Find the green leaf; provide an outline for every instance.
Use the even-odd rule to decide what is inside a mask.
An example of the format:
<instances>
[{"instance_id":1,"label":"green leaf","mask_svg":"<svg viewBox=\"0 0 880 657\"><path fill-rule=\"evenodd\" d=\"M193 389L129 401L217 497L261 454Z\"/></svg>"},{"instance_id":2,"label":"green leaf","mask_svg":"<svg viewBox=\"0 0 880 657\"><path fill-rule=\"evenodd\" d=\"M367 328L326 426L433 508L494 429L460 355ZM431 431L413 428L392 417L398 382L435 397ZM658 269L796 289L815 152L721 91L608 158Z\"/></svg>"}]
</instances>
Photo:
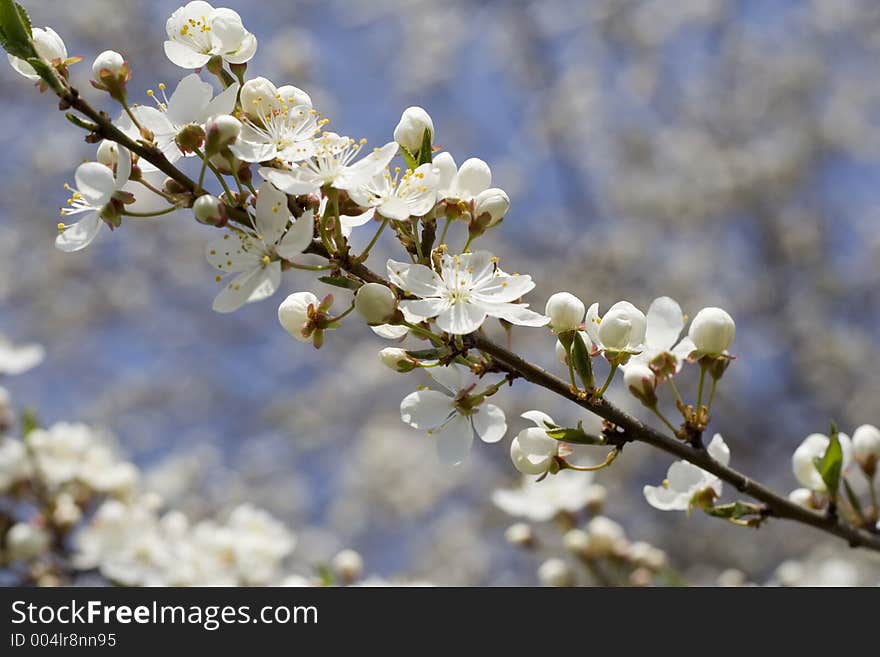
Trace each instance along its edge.
<instances>
[{"instance_id":1,"label":"green leaf","mask_svg":"<svg viewBox=\"0 0 880 657\"><path fill-rule=\"evenodd\" d=\"M450 353L449 349L445 347L441 349L437 349L407 350L407 354L411 357L417 360L438 360L446 356Z\"/></svg>"},{"instance_id":2,"label":"green leaf","mask_svg":"<svg viewBox=\"0 0 880 657\"><path fill-rule=\"evenodd\" d=\"M416 158L407 148L400 144L399 148L408 169L415 170L418 166L418 162Z\"/></svg>"},{"instance_id":3,"label":"green leaf","mask_svg":"<svg viewBox=\"0 0 880 657\"><path fill-rule=\"evenodd\" d=\"M572 348L569 356L572 360L573 364L585 387L589 389L595 387L595 383L592 369L592 365L590 355L582 336L577 332L575 332Z\"/></svg>"},{"instance_id":4,"label":"green leaf","mask_svg":"<svg viewBox=\"0 0 880 657\"><path fill-rule=\"evenodd\" d=\"M10 54L16 57L27 60L38 56L32 43L32 35L29 17L23 8L11 0L0 0L0 45Z\"/></svg>"},{"instance_id":5,"label":"green leaf","mask_svg":"<svg viewBox=\"0 0 880 657\"><path fill-rule=\"evenodd\" d=\"M832 422L830 436L830 441L823 457L814 459L815 466L825 484L830 496L832 500L836 499L839 486L842 467L843 454L836 425Z\"/></svg>"},{"instance_id":6,"label":"green leaf","mask_svg":"<svg viewBox=\"0 0 880 657\"><path fill-rule=\"evenodd\" d=\"M717 505L710 507L704 509L707 514L716 517L732 520L737 520L742 518L756 515L760 516L760 510L756 505L741 501L734 501L736 502L721 505Z\"/></svg>"},{"instance_id":7,"label":"green leaf","mask_svg":"<svg viewBox=\"0 0 880 657\"><path fill-rule=\"evenodd\" d=\"M583 429L582 422L579 421L576 428L568 428L555 426L545 423L547 435L559 441L575 444L584 445L597 445L604 444L602 437L586 433Z\"/></svg>"},{"instance_id":8,"label":"green leaf","mask_svg":"<svg viewBox=\"0 0 880 657\"><path fill-rule=\"evenodd\" d=\"M432 161L433 147L431 132L426 128L424 132L418 155L419 155L418 163L419 165L433 162Z\"/></svg>"},{"instance_id":9,"label":"green leaf","mask_svg":"<svg viewBox=\"0 0 880 657\"><path fill-rule=\"evenodd\" d=\"M319 281L332 286L346 289L357 290L362 284L346 277L323 276L318 278Z\"/></svg>"},{"instance_id":10,"label":"green leaf","mask_svg":"<svg viewBox=\"0 0 880 657\"><path fill-rule=\"evenodd\" d=\"M22 438L27 438L29 434L41 427L36 411L33 409L28 408L23 411L21 419L22 433Z\"/></svg>"}]
</instances>

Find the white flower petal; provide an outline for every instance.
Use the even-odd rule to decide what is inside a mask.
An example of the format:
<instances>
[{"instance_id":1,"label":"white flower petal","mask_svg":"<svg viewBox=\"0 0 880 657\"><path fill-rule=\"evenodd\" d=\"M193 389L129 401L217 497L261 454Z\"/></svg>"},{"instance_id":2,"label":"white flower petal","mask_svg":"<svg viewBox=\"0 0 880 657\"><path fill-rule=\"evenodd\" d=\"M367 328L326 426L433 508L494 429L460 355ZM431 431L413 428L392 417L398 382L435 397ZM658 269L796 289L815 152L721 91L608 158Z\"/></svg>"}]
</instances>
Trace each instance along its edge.
<instances>
[{"instance_id":1,"label":"white flower petal","mask_svg":"<svg viewBox=\"0 0 880 657\"><path fill-rule=\"evenodd\" d=\"M454 411L453 400L447 395L441 392L433 390L420 390L409 394L401 401L400 412L402 421L416 429L433 429L445 422Z\"/></svg>"},{"instance_id":2,"label":"white flower petal","mask_svg":"<svg viewBox=\"0 0 880 657\"><path fill-rule=\"evenodd\" d=\"M292 195L302 195L317 192L321 186L321 180L317 178L309 171L303 167L298 167L290 171L263 167L258 170L259 175L274 185L281 190Z\"/></svg>"},{"instance_id":3,"label":"white flower petal","mask_svg":"<svg viewBox=\"0 0 880 657\"><path fill-rule=\"evenodd\" d=\"M171 62L183 68L192 69L200 68L207 64L211 57L210 55L196 52L184 44L174 41L164 41L164 50L165 54Z\"/></svg>"},{"instance_id":4,"label":"white flower petal","mask_svg":"<svg viewBox=\"0 0 880 657\"><path fill-rule=\"evenodd\" d=\"M76 190L95 208L99 208L108 202L116 190L116 182L112 171L106 166L97 162L87 162L78 166L75 173Z\"/></svg>"},{"instance_id":5,"label":"white flower petal","mask_svg":"<svg viewBox=\"0 0 880 657\"><path fill-rule=\"evenodd\" d=\"M425 266L416 264L399 262L389 259L387 263L387 271L391 282L407 294L412 294L421 297L428 297L439 296L445 288L443 281L433 270Z\"/></svg>"},{"instance_id":6,"label":"white flower petal","mask_svg":"<svg viewBox=\"0 0 880 657\"><path fill-rule=\"evenodd\" d=\"M75 224L67 228L56 237L55 246L60 250L66 252L73 252L78 251L88 246L96 237L103 222L97 212L88 214Z\"/></svg>"},{"instance_id":7,"label":"white flower petal","mask_svg":"<svg viewBox=\"0 0 880 657\"><path fill-rule=\"evenodd\" d=\"M425 370L432 379L445 388L451 393L455 395L464 387L466 378L464 374L463 368L455 364L432 368Z\"/></svg>"},{"instance_id":8,"label":"white flower petal","mask_svg":"<svg viewBox=\"0 0 880 657\"><path fill-rule=\"evenodd\" d=\"M684 326L684 318L679 304L670 297L661 297L654 300L650 306L647 315L646 343L653 349L667 351L672 348L679 336Z\"/></svg>"},{"instance_id":9,"label":"white flower petal","mask_svg":"<svg viewBox=\"0 0 880 657\"><path fill-rule=\"evenodd\" d=\"M220 271L228 273L236 273L252 269L258 266L260 261L260 255L253 250L247 250L244 243L238 234L230 233L215 239L206 245L206 260L214 267Z\"/></svg>"},{"instance_id":10,"label":"white flower petal","mask_svg":"<svg viewBox=\"0 0 880 657\"><path fill-rule=\"evenodd\" d=\"M457 465L464 461L468 455L473 442L473 429L468 419L456 414L441 429L434 433L438 455L441 461L450 465Z\"/></svg>"},{"instance_id":11,"label":"white flower petal","mask_svg":"<svg viewBox=\"0 0 880 657\"><path fill-rule=\"evenodd\" d=\"M182 126L192 123L200 122L213 95L213 87L208 83L201 80L198 74L194 73L186 76L179 82L168 103L166 114L169 121L176 126Z\"/></svg>"},{"instance_id":12,"label":"white flower petal","mask_svg":"<svg viewBox=\"0 0 880 657\"><path fill-rule=\"evenodd\" d=\"M643 489L643 493L648 503L652 506L660 510L674 510L683 511L689 509L689 497L685 494L670 490L662 486L649 486L645 485Z\"/></svg>"},{"instance_id":13,"label":"white flower petal","mask_svg":"<svg viewBox=\"0 0 880 657\"><path fill-rule=\"evenodd\" d=\"M232 313L246 303L263 299L274 293L280 283L280 264L276 262L268 266L246 271L233 278L214 299L213 310L220 313Z\"/></svg>"},{"instance_id":14,"label":"white flower petal","mask_svg":"<svg viewBox=\"0 0 880 657\"><path fill-rule=\"evenodd\" d=\"M277 244L284 232L291 216L287 206L287 196L268 182L264 182L259 188L255 214L256 227L264 242L269 245Z\"/></svg>"},{"instance_id":15,"label":"white flower petal","mask_svg":"<svg viewBox=\"0 0 880 657\"><path fill-rule=\"evenodd\" d=\"M477 409L477 412L471 416L476 433L485 443L494 443L500 441L504 436L507 430L506 418L503 410L494 404L485 403Z\"/></svg>"},{"instance_id":16,"label":"white flower petal","mask_svg":"<svg viewBox=\"0 0 880 657\"><path fill-rule=\"evenodd\" d=\"M489 304L485 303L480 305L486 312L490 316L505 320L516 325L532 327L541 327L546 325L550 321L549 317L534 312L530 310L523 304L514 304L510 303L496 304Z\"/></svg>"},{"instance_id":17,"label":"white flower petal","mask_svg":"<svg viewBox=\"0 0 880 657\"><path fill-rule=\"evenodd\" d=\"M409 300L405 300L398 303L401 310L409 314L425 319L437 316L446 311L450 306L449 302L443 299L431 298L432 299Z\"/></svg>"},{"instance_id":18,"label":"white flower petal","mask_svg":"<svg viewBox=\"0 0 880 657\"><path fill-rule=\"evenodd\" d=\"M299 255L311 244L313 237L315 224L313 211L310 210L303 213L290 228L281 240L277 247L276 251L279 256L287 260L292 260L295 256Z\"/></svg>"},{"instance_id":19,"label":"white flower petal","mask_svg":"<svg viewBox=\"0 0 880 657\"><path fill-rule=\"evenodd\" d=\"M404 337L408 334L409 330L406 326L385 324L386 325L372 326L370 327L376 335L382 338L390 340L398 340Z\"/></svg>"},{"instance_id":20,"label":"white flower petal","mask_svg":"<svg viewBox=\"0 0 880 657\"><path fill-rule=\"evenodd\" d=\"M717 461L726 466L730 463L730 451L723 438L721 435L716 433L714 436L707 449L710 456Z\"/></svg>"},{"instance_id":21,"label":"white flower petal","mask_svg":"<svg viewBox=\"0 0 880 657\"><path fill-rule=\"evenodd\" d=\"M199 122L203 123L209 118L213 116L224 115L231 115L234 110L240 86L238 82L234 82L210 101L207 106Z\"/></svg>"},{"instance_id":22,"label":"white flower petal","mask_svg":"<svg viewBox=\"0 0 880 657\"><path fill-rule=\"evenodd\" d=\"M436 321L438 327L442 330L454 335L465 335L473 332L480 328L488 315L482 307L466 302L457 302L439 314Z\"/></svg>"},{"instance_id":23,"label":"white flower petal","mask_svg":"<svg viewBox=\"0 0 880 657\"><path fill-rule=\"evenodd\" d=\"M505 275L488 278L472 291L472 297L478 300L493 303L508 303L520 298L533 289L535 285L530 276L526 275L510 276Z\"/></svg>"},{"instance_id":24,"label":"white flower petal","mask_svg":"<svg viewBox=\"0 0 880 657\"><path fill-rule=\"evenodd\" d=\"M538 427L542 429L546 429L548 424L556 426L556 424L552 417L542 411L536 410L531 410L522 414L521 417L534 423Z\"/></svg>"}]
</instances>

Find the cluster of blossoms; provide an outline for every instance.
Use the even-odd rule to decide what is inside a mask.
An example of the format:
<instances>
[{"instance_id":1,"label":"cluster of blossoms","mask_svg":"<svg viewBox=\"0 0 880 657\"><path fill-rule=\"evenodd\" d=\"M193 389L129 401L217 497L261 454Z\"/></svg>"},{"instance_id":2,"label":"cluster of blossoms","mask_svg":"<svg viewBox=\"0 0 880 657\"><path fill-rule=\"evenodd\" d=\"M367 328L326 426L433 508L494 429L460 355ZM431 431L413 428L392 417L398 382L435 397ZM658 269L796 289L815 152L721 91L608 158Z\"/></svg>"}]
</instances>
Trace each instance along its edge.
<instances>
[{"instance_id":1,"label":"cluster of blossoms","mask_svg":"<svg viewBox=\"0 0 880 657\"><path fill-rule=\"evenodd\" d=\"M0 387L0 566L24 581L46 585L69 584L82 573L98 573L105 581L128 586L314 586L332 584L382 585L384 581L364 577L364 561L358 553L346 548L335 556L322 576L291 574L284 565L296 546L296 536L267 512L247 504L237 506L221 520L210 518L193 522L181 511L163 508L161 496L141 489L139 468L117 456L108 435L86 425L62 422L43 429L26 416L22 421L23 437L12 435L16 420L7 391ZM37 345L15 345L0 338L0 374L21 374L42 362L43 348Z\"/></svg>"},{"instance_id":2,"label":"cluster of blossoms","mask_svg":"<svg viewBox=\"0 0 880 657\"><path fill-rule=\"evenodd\" d=\"M653 300L646 313L628 301L619 301L603 313L566 291L551 295L539 314L523 300L536 286L530 275L505 272L494 254L471 246L505 219L511 200L503 190L492 187L492 169L480 159L470 158L458 166L451 153L436 153L434 119L421 107L406 108L388 143L368 149L365 141L331 131L305 90L247 74L258 43L235 12L195 1L173 12L166 25L165 53L175 65L196 71L184 77L170 97L147 90L156 107L129 103L133 70L122 54L107 51L95 58L92 82L123 108L112 124L81 105L66 81L70 59L59 36L49 29L32 31L27 44L12 44L11 61L16 70L50 88L92 121L72 116L72 121L89 132L87 141L100 142L95 161L82 164L75 173L76 186L62 215L85 214L75 225L60 224L57 247L68 252L82 249L94 240L102 224L119 229L126 217L158 216L189 207L197 221L223 232L206 245L206 257L222 287L212 307L224 314L275 295L290 269L319 274L318 282L337 288L336 297L308 290L291 293L278 306L279 323L293 338L320 347L347 318L358 316L379 336L397 343L378 352L382 362L399 373L423 369L434 387L421 387L401 401L400 416L405 423L432 436L442 461L455 465L466 459L476 436L488 444L502 441L508 428L504 410L489 400L517 378L530 378L514 355L482 347L493 324L509 333L514 326L539 329L556 337L556 355L566 369L573 401L599 406L619 369L627 390L658 418L673 437L693 450L693 460L674 463L661 487L645 486L647 502L661 510L701 510L740 524L757 525L766 517L761 506L742 502L720 505L722 473L729 473L730 450L719 434L703 447L717 385L734 358L729 352L736 334L734 319L721 307L702 308L682 337L687 320L678 303L666 296ZM611 465L631 437L609 421L595 434L559 424L540 410L522 415L530 424L509 444L513 465L524 474L552 480L565 470L594 470ZM848 470L848 439L810 437L795 455L795 471L807 490L793 493L799 502L820 508L835 470ZM382 277L364 265L382 233L392 233L404 251L400 259L387 259ZM568 459L574 444L607 447L606 461L596 466L578 466ZM856 453L873 480L878 438L863 426ZM699 368L696 402L687 404L675 382L688 364ZM660 408L660 394L668 388L682 423L672 423ZM877 502L857 525L864 528L876 522ZM604 383L598 386L594 368L608 368ZM827 502L837 503L836 485L842 478L826 494ZM192 161L194 180L179 168Z\"/></svg>"},{"instance_id":3,"label":"cluster of blossoms","mask_svg":"<svg viewBox=\"0 0 880 657\"><path fill-rule=\"evenodd\" d=\"M649 585L673 581L666 554L661 550L643 541L629 541L622 525L601 514L607 497L606 488L594 482L591 474L565 471L546 481L538 483L536 479L525 477L519 487L511 489L497 489L493 495L493 502L505 513L521 520L506 528L505 539L514 546L539 555L543 560L537 570L538 580L545 586L571 586L584 581L600 585ZM555 528L562 538L554 540L551 535Z\"/></svg>"}]
</instances>

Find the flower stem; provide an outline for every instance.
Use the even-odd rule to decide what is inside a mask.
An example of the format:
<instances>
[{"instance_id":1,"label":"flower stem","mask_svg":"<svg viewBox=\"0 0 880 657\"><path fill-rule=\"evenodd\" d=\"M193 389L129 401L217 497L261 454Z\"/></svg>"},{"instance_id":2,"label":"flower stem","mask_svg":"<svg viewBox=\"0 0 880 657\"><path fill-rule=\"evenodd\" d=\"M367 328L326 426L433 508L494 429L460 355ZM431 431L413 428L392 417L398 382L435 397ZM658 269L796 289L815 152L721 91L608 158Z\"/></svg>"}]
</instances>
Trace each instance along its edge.
<instances>
[{"instance_id":1,"label":"flower stem","mask_svg":"<svg viewBox=\"0 0 880 657\"><path fill-rule=\"evenodd\" d=\"M673 380L672 376L668 376L667 380L677 402L683 406L685 405L679 391Z\"/></svg>"},{"instance_id":2,"label":"flower stem","mask_svg":"<svg viewBox=\"0 0 880 657\"><path fill-rule=\"evenodd\" d=\"M704 387L706 371L706 366L701 363L701 369L699 381L698 394L697 398L696 407L697 414L699 414L701 409L703 396Z\"/></svg>"},{"instance_id":3,"label":"flower stem","mask_svg":"<svg viewBox=\"0 0 880 657\"><path fill-rule=\"evenodd\" d=\"M608 388L618 368L618 364L613 364L609 373L603 385L597 394L597 397L602 397Z\"/></svg>"},{"instance_id":4,"label":"flower stem","mask_svg":"<svg viewBox=\"0 0 880 657\"><path fill-rule=\"evenodd\" d=\"M357 259L358 262L365 262L369 256L371 250L375 245L389 221L387 218L383 218L381 224L361 254Z\"/></svg>"},{"instance_id":5,"label":"flower stem","mask_svg":"<svg viewBox=\"0 0 880 657\"><path fill-rule=\"evenodd\" d=\"M428 330L406 321L402 321L401 324L409 328L412 332L427 338L432 341L435 345L442 345L443 341L441 337Z\"/></svg>"},{"instance_id":6,"label":"flower stem","mask_svg":"<svg viewBox=\"0 0 880 657\"><path fill-rule=\"evenodd\" d=\"M439 244L445 244L445 240L447 235L447 232L452 222L450 218L447 217L439 239Z\"/></svg>"},{"instance_id":7,"label":"flower stem","mask_svg":"<svg viewBox=\"0 0 880 657\"><path fill-rule=\"evenodd\" d=\"M652 411L666 426L672 433L673 435L677 435L677 431L671 423L665 416L657 407L656 405L649 407Z\"/></svg>"},{"instance_id":8,"label":"flower stem","mask_svg":"<svg viewBox=\"0 0 880 657\"><path fill-rule=\"evenodd\" d=\"M619 449L613 449L607 456L603 463L592 466L578 466L565 462L566 468L564 468L583 472L594 472L605 468L611 465L617 457L619 453Z\"/></svg>"},{"instance_id":9,"label":"flower stem","mask_svg":"<svg viewBox=\"0 0 880 657\"><path fill-rule=\"evenodd\" d=\"M126 216L138 218L158 217L172 212L178 209L177 205L172 205L162 210L154 212L139 212L123 211L121 216Z\"/></svg>"},{"instance_id":10,"label":"flower stem","mask_svg":"<svg viewBox=\"0 0 880 657\"><path fill-rule=\"evenodd\" d=\"M706 408L708 413L711 408L715 394L716 390L717 383L717 379L713 377L710 386L709 396L707 402Z\"/></svg>"},{"instance_id":11,"label":"flower stem","mask_svg":"<svg viewBox=\"0 0 880 657\"><path fill-rule=\"evenodd\" d=\"M355 303L352 303L347 310L346 310L339 315L334 317L328 318L327 322L337 322L343 319L353 311L355 307Z\"/></svg>"},{"instance_id":12,"label":"flower stem","mask_svg":"<svg viewBox=\"0 0 880 657\"><path fill-rule=\"evenodd\" d=\"M122 104L125 112L139 132L143 134L143 129L141 125L136 118L126 100L120 104Z\"/></svg>"}]
</instances>

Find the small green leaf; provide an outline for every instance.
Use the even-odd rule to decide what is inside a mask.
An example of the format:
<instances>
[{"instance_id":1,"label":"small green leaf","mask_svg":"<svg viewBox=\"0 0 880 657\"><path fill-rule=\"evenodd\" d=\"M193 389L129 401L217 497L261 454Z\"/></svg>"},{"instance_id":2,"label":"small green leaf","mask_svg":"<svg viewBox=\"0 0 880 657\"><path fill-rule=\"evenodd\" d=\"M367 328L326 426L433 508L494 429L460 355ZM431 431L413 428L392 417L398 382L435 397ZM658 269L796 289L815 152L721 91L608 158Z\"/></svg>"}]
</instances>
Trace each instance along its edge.
<instances>
[{"instance_id":1,"label":"small green leaf","mask_svg":"<svg viewBox=\"0 0 880 657\"><path fill-rule=\"evenodd\" d=\"M361 285L361 283L345 277L324 276L318 278L319 281L332 286L346 289L357 290Z\"/></svg>"},{"instance_id":2,"label":"small green leaf","mask_svg":"<svg viewBox=\"0 0 880 657\"><path fill-rule=\"evenodd\" d=\"M21 419L22 433L22 438L27 438L29 434L41 427L36 411L33 409L28 408L23 411Z\"/></svg>"},{"instance_id":3,"label":"small green leaf","mask_svg":"<svg viewBox=\"0 0 880 657\"><path fill-rule=\"evenodd\" d=\"M595 383L592 368L591 359L585 343L580 333L575 332L572 348L569 357L573 359L573 364L585 387L589 389L595 387Z\"/></svg>"},{"instance_id":4,"label":"small green leaf","mask_svg":"<svg viewBox=\"0 0 880 657\"><path fill-rule=\"evenodd\" d=\"M416 158L407 148L402 145L398 146L406 164L407 168L414 170L418 167L418 162Z\"/></svg>"},{"instance_id":5,"label":"small green leaf","mask_svg":"<svg viewBox=\"0 0 880 657\"><path fill-rule=\"evenodd\" d=\"M10 54L16 57L27 60L38 56L33 46L30 22L26 12L22 7L11 0L0 0L0 44Z\"/></svg>"},{"instance_id":6,"label":"small green leaf","mask_svg":"<svg viewBox=\"0 0 880 657\"><path fill-rule=\"evenodd\" d=\"M559 427L545 423L547 435L557 440L573 444L586 445L597 445L604 444L604 440L599 436L586 433L583 429L582 422L579 421L576 428Z\"/></svg>"},{"instance_id":7,"label":"small green leaf","mask_svg":"<svg viewBox=\"0 0 880 657\"><path fill-rule=\"evenodd\" d=\"M832 500L836 499L839 487L843 456L839 435L836 425L832 422L830 436L830 441L823 457L814 459L815 466L827 488L829 494Z\"/></svg>"},{"instance_id":8,"label":"small green leaf","mask_svg":"<svg viewBox=\"0 0 880 657\"><path fill-rule=\"evenodd\" d=\"M449 354L450 350L447 348L438 349L407 350L406 353L411 357L417 360L438 360Z\"/></svg>"},{"instance_id":9,"label":"small green leaf","mask_svg":"<svg viewBox=\"0 0 880 657\"><path fill-rule=\"evenodd\" d=\"M418 163L419 165L433 162L432 161L432 133L426 128L424 132L418 155L419 155Z\"/></svg>"}]
</instances>

